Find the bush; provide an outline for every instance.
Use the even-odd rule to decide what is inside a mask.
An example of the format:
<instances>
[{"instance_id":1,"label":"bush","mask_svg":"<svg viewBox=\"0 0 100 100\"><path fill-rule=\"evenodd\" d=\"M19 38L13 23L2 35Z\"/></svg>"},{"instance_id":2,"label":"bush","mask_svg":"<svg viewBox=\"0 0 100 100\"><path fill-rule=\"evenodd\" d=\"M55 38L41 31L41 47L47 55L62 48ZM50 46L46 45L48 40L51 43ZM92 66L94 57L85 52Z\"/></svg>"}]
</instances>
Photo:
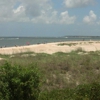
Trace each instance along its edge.
<instances>
[{"instance_id":1,"label":"bush","mask_svg":"<svg viewBox=\"0 0 100 100\"><path fill-rule=\"evenodd\" d=\"M100 100L100 83L93 83L91 86L90 99L91 100Z\"/></svg>"},{"instance_id":2,"label":"bush","mask_svg":"<svg viewBox=\"0 0 100 100\"><path fill-rule=\"evenodd\" d=\"M100 84L98 83L90 83L92 84L81 85L77 86L77 88L75 90L75 97L74 95L75 100L85 100L83 99L88 100L100 100Z\"/></svg>"},{"instance_id":3,"label":"bush","mask_svg":"<svg viewBox=\"0 0 100 100\"><path fill-rule=\"evenodd\" d=\"M40 81L39 74L37 68L37 66L33 65L27 67L19 66L15 66L8 63L5 63L4 65L0 67L0 100L38 100L39 92L40 92L39 87Z\"/></svg>"},{"instance_id":4,"label":"bush","mask_svg":"<svg viewBox=\"0 0 100 100\"><path fill-rule=\"evenodd\" d=\"M92 83L90 84L80 85L73 89L57 89L55 90L42 92L40 95L39 100L100 100L100 84L98 83Z\"/></svg>"},{"instance_id":5,"label":"bush","mask_svg":"<svg viewBox=\"0 0 100 100\"><path fill-rule=\"evenodd\" d=\"M42 92L40 95L39 100L71 100L73 97L73 89L57 89L55 90Z\"/></svg>"}]
</instances>

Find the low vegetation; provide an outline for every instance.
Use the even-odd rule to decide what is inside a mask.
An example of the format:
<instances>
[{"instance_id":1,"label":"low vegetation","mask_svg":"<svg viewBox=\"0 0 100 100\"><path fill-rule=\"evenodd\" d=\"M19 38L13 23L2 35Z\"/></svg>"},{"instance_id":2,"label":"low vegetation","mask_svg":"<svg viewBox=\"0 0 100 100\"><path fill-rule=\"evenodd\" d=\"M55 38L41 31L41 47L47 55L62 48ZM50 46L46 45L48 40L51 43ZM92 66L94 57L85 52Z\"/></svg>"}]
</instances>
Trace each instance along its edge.
<instances>
[{"instance_id":1,"label":"low vegetation","mask_svg":"<svg viewBox=\"0 0 100 100\"><path fill-rule=\"evenodd\" d=\"M78 44L79 43L59 43L58 46L64 46L65 45L70 46L74 46Z\"/></svg>"},{"instance_id":2,"label":"low vegetation","mask_svg":"<svg viewBox=\"0 0 100 100\"><path fill-rule=\"evenodd\" d=\"M100 51L92 52L88 52L87 55L85 51L80 48L78 50L67 53L60 52L52 54L53 55L43 53L39 53L37 54L33 52L29 53L17 54L10 56L12 55L7 56L5 60L1 60L0 63L0 95L2 99L0 100L100 100ZM23 95L27 95L28 98L24 98ZM36 99L31 99L31 95L34 98ZM79 54L79 52L82 52L82 55ZM14 84L10 88L11 85L9 84ZM32 80L30 80L30 77L32 77ZM11 94L11 93L15 93L16 94ZM18 97L17 95L19 95L19 99ZM6 64L4 63L7 62ZM11 90L8 89L13 89Z\"/></svg>"}]
</instances>

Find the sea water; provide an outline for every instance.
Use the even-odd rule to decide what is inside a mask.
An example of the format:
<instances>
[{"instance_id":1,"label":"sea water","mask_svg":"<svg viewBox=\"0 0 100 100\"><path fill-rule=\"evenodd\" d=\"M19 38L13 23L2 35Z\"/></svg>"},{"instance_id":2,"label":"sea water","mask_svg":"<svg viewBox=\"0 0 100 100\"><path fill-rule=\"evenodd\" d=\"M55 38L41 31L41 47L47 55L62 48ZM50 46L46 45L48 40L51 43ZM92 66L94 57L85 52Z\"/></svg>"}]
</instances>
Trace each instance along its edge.
<instances>
[{"instance_id":1,"label":"sea water","mask_svg":"<svg viewBox=\"0 0 100 100\"><path fill-rule=\"evenodd\" d=\"M69 36L67 37L0 37L0 47L9 47L18 46L22 46L27 45L27 43L31 45L33 44L48 43L56 42L71 41L77 41L92 40L100 40L100 37L85 37L73 36Z\"/></svg>"}]
</instances>

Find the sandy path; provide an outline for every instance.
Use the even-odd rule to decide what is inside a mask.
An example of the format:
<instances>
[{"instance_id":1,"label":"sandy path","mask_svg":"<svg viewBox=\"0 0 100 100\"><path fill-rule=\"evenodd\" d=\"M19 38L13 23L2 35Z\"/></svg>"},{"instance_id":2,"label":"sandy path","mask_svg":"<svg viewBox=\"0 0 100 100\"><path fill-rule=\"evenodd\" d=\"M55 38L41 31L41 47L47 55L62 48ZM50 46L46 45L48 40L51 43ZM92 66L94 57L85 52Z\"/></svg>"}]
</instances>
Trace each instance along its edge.
<instances>
[{"instance_id":1,"label":"sandy path","mask_svg":"<svg viewBox=\"0 0 100 100\"><path fill-rule=\"evenodd\" d=\"M24 52L32 52L30 51L37 53L46 53L51 54L57 52L69 52L73 50L76 50L77 48L81 48L86 51L93 51L100 50L100 42L98 41L68 41L66 42L58 42L54 43L40 44L33 45L25 46L12 47L0 48L0 54L12 54ZM62 45L58 46L60 45L57 45L62 43L72 44L70 45L72 46L66 45L60 46ZM74 42L75 44L76 45L73 44Z\"/></svg>"}]
</instances>

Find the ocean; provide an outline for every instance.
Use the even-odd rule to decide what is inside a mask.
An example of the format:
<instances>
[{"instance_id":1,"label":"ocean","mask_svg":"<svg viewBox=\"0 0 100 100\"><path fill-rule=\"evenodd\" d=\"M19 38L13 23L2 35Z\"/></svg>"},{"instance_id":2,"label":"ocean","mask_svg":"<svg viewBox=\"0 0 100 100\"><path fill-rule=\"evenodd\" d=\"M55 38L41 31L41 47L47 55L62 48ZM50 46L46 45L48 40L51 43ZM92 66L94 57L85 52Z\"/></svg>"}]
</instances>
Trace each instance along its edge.
<instances>
[{"instance_id":1,"label":"ocean","mask_svg":"<svg viewBox=\"0 0 100 100\"><path fill-rule=\"evenodd\" d=\"M82 41L87 40L100 40L100 37L96 36L86 36L88 37L84 36L86 37L80 36L68 36L66 37L0 37L0 47L9 47L18 46L22 46L27 45L27 43L31 45L33 44L46 43L58 42L69 41L80 41L84 40Z\"/></svg>"}]
</instances>

